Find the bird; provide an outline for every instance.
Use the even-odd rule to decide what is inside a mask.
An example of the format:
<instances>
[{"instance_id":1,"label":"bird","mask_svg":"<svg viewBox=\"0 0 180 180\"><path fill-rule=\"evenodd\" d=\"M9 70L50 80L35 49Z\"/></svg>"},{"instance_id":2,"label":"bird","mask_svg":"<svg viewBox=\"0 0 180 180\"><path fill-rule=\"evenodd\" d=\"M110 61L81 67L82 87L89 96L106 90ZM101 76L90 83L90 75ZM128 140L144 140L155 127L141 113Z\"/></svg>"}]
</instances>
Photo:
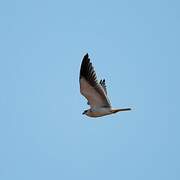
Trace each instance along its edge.
<instances>
[{"instance_id":1,"label":"bird","mask_svg":"<svg viewBox=\"0 0 180 180\"><path fill-rule=\"evenodd\" d=\"M88 53L84 55L84 56L81 64L79 77L80 89L80 93L86 98L88 102L87 104L90 105L90 109L84 110L83 115L86 115L94 118L108 115L123 111L129 111L132 109L130 108L112 108L111 103L107 95L107 89L105 79L100 79L102 80L98 81L96 73L94 68L90 60Z\"/></svg>"}]
</instances>

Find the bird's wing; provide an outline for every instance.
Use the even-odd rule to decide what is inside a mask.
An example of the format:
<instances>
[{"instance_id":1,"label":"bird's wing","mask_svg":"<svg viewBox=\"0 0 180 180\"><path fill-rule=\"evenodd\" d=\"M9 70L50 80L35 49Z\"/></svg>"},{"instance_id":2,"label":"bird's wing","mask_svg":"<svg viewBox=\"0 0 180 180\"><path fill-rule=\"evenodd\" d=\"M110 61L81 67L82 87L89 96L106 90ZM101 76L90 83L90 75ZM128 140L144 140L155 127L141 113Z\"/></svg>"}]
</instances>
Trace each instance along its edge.
<instances>
[{"instance_id":1,"label":"bird's wing","mask_svg":"<svg viewBox=\"0 0 180 180\"><path fill-rule=\"evenodd\" d=\"M105 81L105 79L102 80L102 78L99 83L102 87L106 94L107 97L107 87ZM89 105L90 105L88 101L87 103Z\"/></svg>"},{"instance_id":2,"label":"bird's wing","mask_svg":"<svg viewBox=\"0 0 180 180\"><path fill-rule=\"evenodd\" d=\"M80 78L79 76L80 82L80 91L83 96L85 96L88 101L88 102L91 107L91 108L102 107L111 107L110 101L109 100L104 89L101 84L99 84L97 79L96 74L91 62L90 61L88 54L86 54L83 59L81 66L80 73Z\"/></svg>"},{"instance_id":3,"label":"bird's wing","mask_svg":"<svg viewBox=\"0 0 180 180\"><path fill-rule=\"evenodd\" d=\"M100 80L99 84L100 82L100 84L103 88L107 96L107 89L105 81L105 79L102 80Z\"/></svg>"}]
</instances>

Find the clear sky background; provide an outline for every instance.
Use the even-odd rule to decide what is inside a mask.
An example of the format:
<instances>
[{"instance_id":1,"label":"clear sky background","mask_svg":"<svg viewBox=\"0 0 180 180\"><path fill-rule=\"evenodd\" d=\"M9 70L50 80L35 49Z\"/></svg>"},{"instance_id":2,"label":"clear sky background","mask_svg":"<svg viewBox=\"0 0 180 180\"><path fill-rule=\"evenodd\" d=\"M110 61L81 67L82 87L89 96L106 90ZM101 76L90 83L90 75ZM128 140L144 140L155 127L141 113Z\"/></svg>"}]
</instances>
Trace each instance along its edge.
<instances>
[{"instance_id":1,"label":"clear sky background","mask_svg":"<svg viewBox=\"0 0 180 180\"><path fill-rule=\"evenodd\" d=\"M63 0L33 0L29 1L19 0L0 1L0 180L69 180L73 179L84 180L166 180L180 180L180 118L178 119L179 106L180 50L180 4L178 0L153 0L149 1L137 0L86 1L80 0L73 1ZM113 107L132 107L134 111L121 113L96 119L92 119L82 115L83 111L88 108L86 101L79 93L79 70L82 58L88 52L99 78L106 78L108 91Z\"/></svg>"}]
</instances>

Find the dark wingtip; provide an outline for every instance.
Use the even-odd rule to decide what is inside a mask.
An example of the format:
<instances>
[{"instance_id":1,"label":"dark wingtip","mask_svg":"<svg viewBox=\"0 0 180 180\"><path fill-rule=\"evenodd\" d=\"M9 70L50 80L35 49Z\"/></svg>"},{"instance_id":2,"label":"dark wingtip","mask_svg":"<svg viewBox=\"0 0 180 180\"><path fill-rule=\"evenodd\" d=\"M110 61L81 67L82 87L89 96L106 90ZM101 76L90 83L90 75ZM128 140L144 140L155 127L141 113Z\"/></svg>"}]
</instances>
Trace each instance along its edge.
<instances>
[{"instance_id":1,"label":"dark wingtip","mask_svg":"<svg viewBox=\"0 0 180 180\"><path fill-rule=\"evenodd\" d=\"M98 84L96 74L92 64L90 61L90 59L88 54L87 52L85 56L84 56L81 64L80 73L79 79L81 79L83 76L92 86L96 86Z\"/></svg>"},{"instance_id":2,"label":"dark wingtip","mask_svg":"<svg viewBox=\"0 0 180 180\"><path fill-rule=\"evenodd\" d=\"M89 57L89 54L87 52L84 57Z\"/></svg>"},{"instance_id":3,"label":"dark wingtip","mask_svg":"<svg viewBox=\"0 0 180 180\"><path fill-rule=\"evenodd\" d=\"M86 72L84 71L87 71L87 63L88 65L90 61L89 56L89 55L90 54L86 53L83 58L81 65L79 79L81 79L81 77L85 75Z\"/></svg>"},{"instance_id":4,"label":"dark wingtip","mask_svg":"<svg viewBox=\"0 0 180 180\"><path fill-rule=\"evenodd\" d=\"M83 61L85 59L89 59L89 55L90 54L86 53L83 58Z\"/></svg>"},{"instance_id":5,"label":"dark wingtip","mask_svg":"<svg viewBox=\"0 0 180 180\"><path fill-rule=\"evenodd\" d=\"M86 61L90 62L88 61L90 61L89 56L89 55L90 54L86 53L83 58L82 63L83 65L85 62Z\"/></svg>"}]
</instances>

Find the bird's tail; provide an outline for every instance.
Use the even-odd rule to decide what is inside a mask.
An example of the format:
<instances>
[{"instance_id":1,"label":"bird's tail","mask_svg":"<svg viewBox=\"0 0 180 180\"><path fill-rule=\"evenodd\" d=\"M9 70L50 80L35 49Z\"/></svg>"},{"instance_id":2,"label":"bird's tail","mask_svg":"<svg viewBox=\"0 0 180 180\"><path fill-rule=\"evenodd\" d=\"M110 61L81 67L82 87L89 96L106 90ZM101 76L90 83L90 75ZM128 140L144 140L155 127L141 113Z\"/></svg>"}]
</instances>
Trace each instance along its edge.
<instances>
[{"instance_id":1,"label":"bird's tail","mask_svg":"<svg viewBox=\"0 0 180 180\"><path fill-rule=\"evenodd\" d=\"M112 109L111 111L112 113L116 113L122 111L130 111L132 109L130 108L123 108L121 109Z\"/></svg>"}]
</instances>

